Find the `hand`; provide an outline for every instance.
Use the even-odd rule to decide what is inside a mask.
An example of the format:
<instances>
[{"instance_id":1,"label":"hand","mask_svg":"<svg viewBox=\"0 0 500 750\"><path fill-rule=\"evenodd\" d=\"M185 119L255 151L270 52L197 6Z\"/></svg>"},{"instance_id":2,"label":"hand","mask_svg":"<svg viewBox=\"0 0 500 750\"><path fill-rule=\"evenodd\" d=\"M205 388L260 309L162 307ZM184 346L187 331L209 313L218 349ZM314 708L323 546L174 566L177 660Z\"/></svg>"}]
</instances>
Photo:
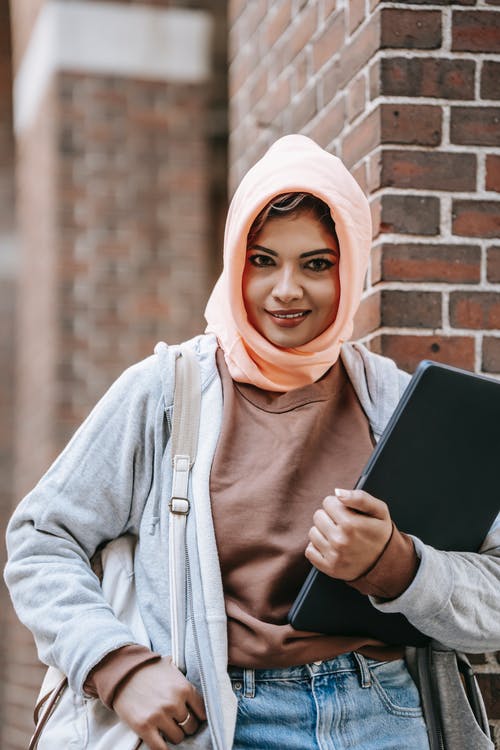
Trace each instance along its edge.
<instances>
[{"instance_id":1,"label":"hand","mask_svg":"<svg viewBox=\"0 0 500 750\"><path fill-rule=\"evenodd\" d=\"M369 570L379 558L391 538L392 530L392 522L387 505L382 501L361 490L347 490L335 489L336 496L328 496L324 499L322 508L316 511L313 517L314 524L309 533L309 543L305 552L307 559L318 569L331 577L349 581L354 580Z\"/></svg>"},{"instance_id":2,"label":"hand","mask_svg":"<svg viewBox=\"0 0 500 750\"><path fill-rule=\"evenodd\" d=\"M186 736L194 734L198 730L200 722L207 720L202 698L196 689L175 666L170 657L164 657L159 661L145 666L134 673L118 689L113 702L113 709L122 720L132 728L151 750L166 750L168 746L165 740L178 745Z\"/></svg>"}]
</instances>

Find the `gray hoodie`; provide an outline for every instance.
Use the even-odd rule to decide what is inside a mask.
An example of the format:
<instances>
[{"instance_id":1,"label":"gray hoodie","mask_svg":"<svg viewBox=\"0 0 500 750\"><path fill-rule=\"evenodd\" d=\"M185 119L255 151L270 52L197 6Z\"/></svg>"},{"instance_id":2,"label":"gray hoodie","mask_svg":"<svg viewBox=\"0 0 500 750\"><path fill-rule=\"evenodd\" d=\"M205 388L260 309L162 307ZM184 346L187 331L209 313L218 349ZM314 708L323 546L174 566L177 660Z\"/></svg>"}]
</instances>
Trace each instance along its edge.
<instances>
[{"instance_id":1,"label":"gray hoodie","mask_svg":"<svg viewBox=\"0 0 500 750\"><path fill-rule=\"evenodd\" d=\"M106 654L135 640L127 627L118 621L103 597L98 581L89 568L89 560L98 546L129 531L138 536L135 565L138 600L154 651L170 654L168 571L168 505L172 477L169 436L173 399L175 347L159 344L151 357L127 369L105 395L43 478L21 503L10 521L7 537L9 560L4 575L20 620L33 632L41 661L63 670L76 693L82 693L87 674ZM216 339L207 334L187 342L201 363L202 393L198 456L191 477L190 493L193 501L187 527L192 584L193 617L188 620L186 648L187 677L204 693L210 725L182 743L182 747L230 749L236 720L236 702L227 673L227 638L223 591L210 507L209 474L221 424L222 390L215 362ZM471 652L500 649L500 525L498 517L479 553L441 552L414 539L421 562L415 580L399 598L383 603L372 601L381 611L402 612L413 625L444 645ZM410 377L397 369L393 362L358 345L344 344L342 351L343 362L376 437L380 436Z\"/></svg>"}]
</instances>

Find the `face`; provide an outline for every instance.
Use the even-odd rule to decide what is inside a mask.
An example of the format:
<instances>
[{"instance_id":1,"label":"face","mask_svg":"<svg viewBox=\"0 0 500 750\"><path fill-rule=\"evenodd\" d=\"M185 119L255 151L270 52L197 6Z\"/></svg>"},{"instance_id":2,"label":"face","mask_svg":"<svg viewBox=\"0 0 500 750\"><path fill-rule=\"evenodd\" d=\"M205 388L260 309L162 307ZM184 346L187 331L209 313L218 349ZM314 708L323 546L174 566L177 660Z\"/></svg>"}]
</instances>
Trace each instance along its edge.
<instances>
[{"instance_id":1,"label":"face","mask_svg":"<svg viewBox=\"0 0 500 750\"><path fill-rule=\"evenodd\" d=\"M243 277L243 297L248 319L258 332L274 345L284 348L294 348L302 346L318 336L333 323L336 317L340 296L339 263L340 254L337 240L312 213L300 213L295 216L268 219L248 250Z\"/></svg>"}]
</instances>

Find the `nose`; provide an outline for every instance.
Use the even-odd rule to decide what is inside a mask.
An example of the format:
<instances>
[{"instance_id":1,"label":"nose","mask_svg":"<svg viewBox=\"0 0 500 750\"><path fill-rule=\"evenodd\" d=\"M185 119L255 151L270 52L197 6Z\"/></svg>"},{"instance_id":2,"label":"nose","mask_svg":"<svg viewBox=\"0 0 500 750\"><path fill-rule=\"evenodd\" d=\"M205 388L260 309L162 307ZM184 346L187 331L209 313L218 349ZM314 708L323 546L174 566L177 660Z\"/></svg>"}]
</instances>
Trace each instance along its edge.
<instances>
[{"instance_id":1,"label":"nose","mask_svg":"<svg viewBox=\"0 0 500 750\"><path fill-rule=\"evenodd\" d=\"M303 295L303 290L296 276L294 269L285 267L278 271L272 291L272 295L274 299L279 300L283 302L288 303L294 300L301 299Z\"/></svg>"}]
</instances>

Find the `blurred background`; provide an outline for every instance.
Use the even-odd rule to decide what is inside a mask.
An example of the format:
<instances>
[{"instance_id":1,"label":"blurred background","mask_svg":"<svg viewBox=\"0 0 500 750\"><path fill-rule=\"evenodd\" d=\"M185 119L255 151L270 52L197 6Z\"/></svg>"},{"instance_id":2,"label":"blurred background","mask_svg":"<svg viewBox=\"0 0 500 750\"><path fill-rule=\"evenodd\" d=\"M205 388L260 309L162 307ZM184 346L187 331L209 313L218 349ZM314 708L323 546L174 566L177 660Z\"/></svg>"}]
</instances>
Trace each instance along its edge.
<instances>
[{"instance_id":1,"label":"blurred background","mask_svg":"<svg viewBox=\"0 0 500 750\"><path fill-rule=\"evenodd\" d=\"M500 378L500 0L419 0L395 3L372 0L155 0L0 0L0 521L2 533L14 505L31 488L107 388L124 367L150 354L158 339L175 343L203 330L203 309L220 267L223 230L228 198L241 177L277 136L301 131L344 160L371 200L374 230L373 255L354 336L411 372L421 358L431 358ZM30 634L17 623L3 585L0 590L0 749L19 750L28 747L32 709L43 671L37 660ZM488 703L493 727L500 741L500 654L474 656L475 667Z\"/></svg>"}]
</instances>

